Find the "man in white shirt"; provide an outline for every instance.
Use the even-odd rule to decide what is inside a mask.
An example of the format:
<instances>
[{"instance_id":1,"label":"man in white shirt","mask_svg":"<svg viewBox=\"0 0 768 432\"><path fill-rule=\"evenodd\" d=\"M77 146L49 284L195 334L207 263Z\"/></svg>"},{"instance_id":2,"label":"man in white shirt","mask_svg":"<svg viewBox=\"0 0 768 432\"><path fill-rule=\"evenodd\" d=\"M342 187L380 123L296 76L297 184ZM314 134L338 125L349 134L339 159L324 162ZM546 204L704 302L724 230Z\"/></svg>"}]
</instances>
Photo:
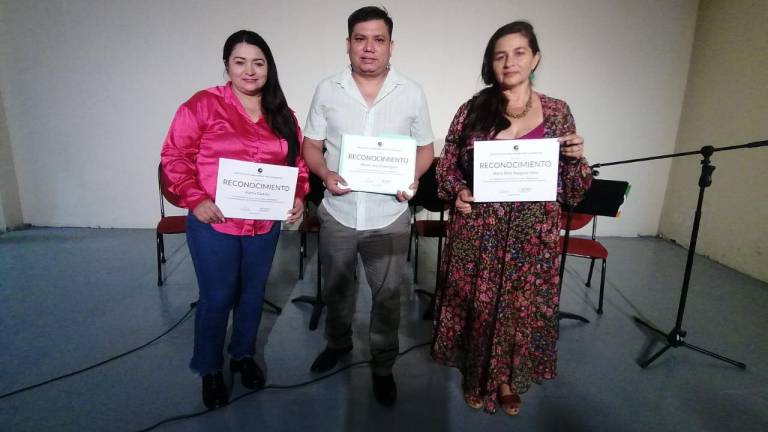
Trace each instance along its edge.
<instances>
[{"instance_id":1,"label":"man in white shirt","mask_svg":"<svg viewBox=\"0 0 768 432\"><path fill-rule=\"evenodd\" d=\"M398 353L398 330L400 314L400 286L406 282L406 255L410 229L410 221L407 202L415 192L419 177L429 168L434 155L432 131L425 97L419 85L394 71L388 64L394 47L391 39L393 23L386 11L377 7L364 7L352 13L348 19L347 51L351 65L340 73L324 80L317 87L304 131L303 155L309 168L322 179L327 189L318 213L321 223L319 252L323 271L323 299L327 306L326 332L327 346L310 367L313 372L323 372L332 369L341 357L352 350L352 320L355 308L357 286L354 277L357 255L361 257L372 296L370 335L373 389L376 400L385 405L391 405L396 401L397 395L392 369ZM417 143L416 170L411 190L389 195L350 191L338 170L342 134L377 136L392 134L411 136Z\"/></svg>"}]
</instances>

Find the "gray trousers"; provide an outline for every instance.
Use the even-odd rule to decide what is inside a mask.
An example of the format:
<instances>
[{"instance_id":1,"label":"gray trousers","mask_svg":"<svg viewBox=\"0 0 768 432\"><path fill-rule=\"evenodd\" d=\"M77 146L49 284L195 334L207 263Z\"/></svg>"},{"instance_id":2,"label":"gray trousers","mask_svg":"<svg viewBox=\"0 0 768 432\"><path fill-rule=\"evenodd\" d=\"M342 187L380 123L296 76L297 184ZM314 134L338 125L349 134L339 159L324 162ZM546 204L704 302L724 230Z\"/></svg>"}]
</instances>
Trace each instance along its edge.
<instances>
[{"instance_id":1,"label":"gray trousers","mask_svg":"<svg viewBox=\"0 0 768 432\"><path fill-rule=\"evenodd\" d=\"M369 334L373 374L386 375L390 373L397 357L399 347L398 332L400 316L400 288L406 280L406 256L409 237L410 219L408 211L404 212L395 222L381 229L358 230L347 227L337 222L321 204L318 213L321 225L320 234L320 258L322 267L323 283L322 297L327 306L326 337L329 348L344 348L352 345L352 323L357 297L357 284L354 279L358 252L362 261L367 281L372 293L372 301Z\"/></svg>"}]
</instances>

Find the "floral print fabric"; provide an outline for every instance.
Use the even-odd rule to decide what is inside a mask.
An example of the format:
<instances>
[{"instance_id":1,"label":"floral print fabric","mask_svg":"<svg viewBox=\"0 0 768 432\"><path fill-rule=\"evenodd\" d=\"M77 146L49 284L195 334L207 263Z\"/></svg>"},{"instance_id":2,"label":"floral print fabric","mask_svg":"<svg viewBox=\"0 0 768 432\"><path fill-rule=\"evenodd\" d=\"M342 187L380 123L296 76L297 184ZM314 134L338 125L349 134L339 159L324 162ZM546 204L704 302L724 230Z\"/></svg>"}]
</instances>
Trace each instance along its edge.
<instances>
[{"instance_id":1,"label":"floral print fabric","mask_svg":"<svg viewBox=\"0 0 768 432\"><path fill-rule=\"evenodd\" d=\"M557 202L475 203L469 215L452 212L442 261L440 266L433 335L432 356L436 362L458 368L463 376L464 393L481 398L487 412L495 412L498 386L505 382L519 393L525 392L532 382L556 378L556 343L558 336L560 203L577 204L591 183L591 171L585 160L560 159ZM459 142L470 103L461 106L451 124L437 172L439 197L453 203L459 190L468 184L463 173L471 172L472 147ZM526 138L559 137L575 132L575 123L566 102L540 95L545 123Z\"/></svg>"}]
</instances>

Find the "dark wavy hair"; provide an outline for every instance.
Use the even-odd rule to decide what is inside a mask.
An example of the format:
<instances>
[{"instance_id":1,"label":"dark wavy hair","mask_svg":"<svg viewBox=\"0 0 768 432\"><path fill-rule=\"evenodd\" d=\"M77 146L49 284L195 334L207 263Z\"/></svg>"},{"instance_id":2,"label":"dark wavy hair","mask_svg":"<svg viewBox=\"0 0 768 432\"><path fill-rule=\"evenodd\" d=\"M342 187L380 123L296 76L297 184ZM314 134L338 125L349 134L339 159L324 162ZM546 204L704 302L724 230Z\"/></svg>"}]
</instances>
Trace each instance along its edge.
<instances>
[{"instance_id":1,"label":"dark wavy hair","mask_svg":"<svg viewBox=\"0 0 768 432\"><path fill-rule=\"evenodd\" d=\"M276 135L286 140L288 144L287 165L295 166L299 154L300 144L298 140L297 125L292 112L288 106L286 99L280 85L275 61L270 49L265 40L255 32L247 30L239 30L228 37L223 48L223 61L228 70L228 60L235 46L243 42L257 47L265 54L267 65L267 79L262 89L261 107L268 125Z\"/></svg>"},{"instance_id":2,"label":"dark wavy hair","mask_svg":"<svg viewBox=\"0 0 768 432\"><path fill-rule=\"evenodd\" d=\"M526 21L516 21L500 27L491 37L485 49L481 71L481 76L487 87L479 92L471 99L468 114L461 136L461 143L466 144L473 136L480 135L486 136L506 129L511 125L505 114L508 101L496 79L493 69L494 54L497 41L506 35L518 33L526 38L534 55L540 52L538 41L531 24Z\"/></svg>"}]
</instances>

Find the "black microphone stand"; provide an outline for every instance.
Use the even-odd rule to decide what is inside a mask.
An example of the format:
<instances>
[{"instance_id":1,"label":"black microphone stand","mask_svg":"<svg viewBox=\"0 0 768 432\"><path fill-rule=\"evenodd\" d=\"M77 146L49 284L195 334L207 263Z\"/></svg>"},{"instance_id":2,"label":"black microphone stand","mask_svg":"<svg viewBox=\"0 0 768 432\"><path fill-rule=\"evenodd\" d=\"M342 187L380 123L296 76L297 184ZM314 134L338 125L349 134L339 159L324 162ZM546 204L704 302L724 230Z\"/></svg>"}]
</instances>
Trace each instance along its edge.
<instances>
[{"instance_id":1,"label":"black microphone stand","mask_svg":"<svg viewBox=\"0 0 768 432\"><path fill-rule=\"evenodd\" d=\"M768 141L758 141L747 144L717 148L710 146L704 146L698 151L686 152L592 165L592 169L606 166L700 154L704 157L701 162L701 172L698 183L699 187L698 199L690 241L681 293L675 326L669 333L665 333L636 316L634 318L635 322L650 330L665 339L666 345L648 358L640 362L641 368L645 368L671 348L684 347L744 369L747 368L745 364L685 342L687 332L682 329L682 324L688 292L691 273L697 240L702 210L702 206L705 189L712 184L712 174L716 167L710 164L710 158L714 152L768 146Z\"/></svg>"}]
</instances>

